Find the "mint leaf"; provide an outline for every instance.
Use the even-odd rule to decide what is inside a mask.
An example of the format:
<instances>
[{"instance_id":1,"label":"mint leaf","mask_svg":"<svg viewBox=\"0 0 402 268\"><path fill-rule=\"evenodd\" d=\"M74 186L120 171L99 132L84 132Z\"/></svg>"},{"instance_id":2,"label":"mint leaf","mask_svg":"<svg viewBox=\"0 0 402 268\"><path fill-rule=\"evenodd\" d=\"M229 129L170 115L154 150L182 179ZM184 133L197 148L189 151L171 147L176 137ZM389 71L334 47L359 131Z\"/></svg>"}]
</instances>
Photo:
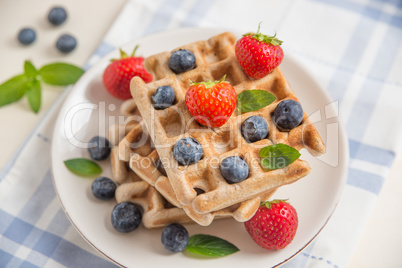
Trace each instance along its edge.
<instances>
[{"instance_id":1,"label":"mint leaf","mask_svg":"<svg viewBox=\"0 0 402 268\"><path fill-rule=\"evenodd\" d=\"M0 86L0 107L17 101L22 98L27 88L28 78L23 74L14 77L8 80L2 84Z\"/></svg>"},{"instance_id":2,"label":"mint leaf","mask_svg":"<svg viewBox=\"0 0 402 268\"><path fill-rule=\"evenodd\" d=\"M239 251L239 250L236 246L225 240L214 236L201 234L197 234L190 237L189 242L186 248L187 251L197 254L214 257L219 257L229 255Z\"/></svg>"},{"instance_id":3,"label":"mint leaf","mask_svg":"<svg viewBox=\"0 0 402 268\"><path fill-rule=\"evenodd\" d=\"M85 72L80 68L71 64L63 63L54 63L43 66L39 71L39 74L44 82L48 84L55 85L59 85L63 86L72 84L76 82L81 76Z\"/></svg>"},{"instance_id":4,"label":"mint leaf","mask_svg":"<svg viewBox=\"0 0 402 268\"><path fill-rule=\"evenodd\" d=\"M292 163L299 158L301 154L294 148L288 145L284 144L276 144L274 145L266 146L260 150L259 154L262 159L261 159L263 166L264 166L272 170L283 168L287 166Z\"/></svg>"},{"instance_id":5,"label":"mint leaf","mask_svg":"<svg viewBox=\"0 0 402 268\"><path fill-rule=\"evenodd\" d=\"M26 76L30 79L36 79L37 74L38 76L38 71L36 69L30 61L25 61L24 66L24 71Z\"/></svg>"},{"instance_id":6,"label":"mint leaf","mask_svg":"<svg viewBox=\"0 0 402 268\"><path fill-rule=\"evenodd\" d=\"M100 174L102 171L101 167L96 163L88 159L82 158L74 158L76 159L71 159L64 161L64 162L66 166L69 170L77 175L82 176L92 176Z\"/></svg>"},{"instance_id":7,"label":"mint leaf","mask_svg":"<svg viewBox=\"0 0 402 268\"><path fill-rule=\"evenodd\" d=\"M28 100L30 106L35 113L38 113L39 110L41 105L41 86L39 81L35 79L35 80L31 82L25 94Z\"/></svg>"},{"instance_id":8,"label":"mint leaf","mask_svg":"<svg viewBox=\"0 0 402 268\"><path fill-rule=\"evenodd\" d=\"M254 89L252 90L247 90L237 95L237 109L240 113L244 113L258 110L267 106L276 100L276 97L272 94L264 90Z\"/></svg>"}]
</instances>

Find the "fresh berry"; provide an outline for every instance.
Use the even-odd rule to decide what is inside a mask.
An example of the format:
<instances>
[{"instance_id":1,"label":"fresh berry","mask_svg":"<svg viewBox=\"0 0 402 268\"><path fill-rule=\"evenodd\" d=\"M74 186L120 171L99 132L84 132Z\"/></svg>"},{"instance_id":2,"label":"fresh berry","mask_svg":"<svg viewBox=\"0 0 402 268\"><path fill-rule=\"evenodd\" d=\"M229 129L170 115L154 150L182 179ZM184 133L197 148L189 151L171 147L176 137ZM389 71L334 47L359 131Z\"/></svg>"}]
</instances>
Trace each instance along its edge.
<instances>
[{"instance_id":1,"label":"fresh berry","mask_svg":"<svg viewBox=\"0 0 402 268\"><path fill-rule=\"evenodd\" d=\"M275 200L271 202L263 202L253 217L249 220L245 222L245 228L255 242L261 247L267 249L282 249L288 245L294 239L298 225L298 218L297 213L294 207L288 203L282 200Z\"/></svg>"},{"instance_id":2,"label":"fresh berry","mask_svg":"<svg viewBox=\"0 0 402 268\"><path fill-rule=\"evenodd\" d=\"M31 28L25 28L21 29L18 35L18 39L21 44L26 45L32 44L36 39L36 32Z\"/></svg>"},{"instance_id":3,"label":"fresh berry","mask_svg":"<svg viewBox=\"0 0 402 268\"><path fill-rule=\"evenodd\" d=\"M138 228L141 223L142 219L142 214L140 206L136 204L129 202L123 202L116 205L113 209L111 217L111 221L113 226L116 230L120 232L127 233L132 231Z\"/></svg>"},{"instance_id":4,"label":"fresh berry","mask_svg":"<svg viewBox=\"0 0 402 268\"><path fill-rule=\"evenodd\" d=\"M114 181L109 178L105 177L99 177L93 181L91 189L94 196L99 199L103 200L107 200L113 198L115 195L116 185Z\"/></svg>"},{"instance_id":5,"label":"fresh berry","mask_svg":"<svg viewBox=\"0 0 402 268\"><path fill-rule=\"evenodd\" d=\"M266 123L265 119L260 116L251 116L244 121L241 126L241 132L245 140L249 143L255 142L264 139L268 136L268 130L269 132L267 121Z\"/></svg>"},{"instance_id":6,"label":"fresh berry","mask_svg":"<svg viewBox=\"0 0 402 268\"><path fill-rule=\"evenodd\" d=\"M198 141L193 138L189 137L186 137L181 139L177 141L173 149L173 153L174 157L179 164L184 166L185 165L190 165L198 162L203 156L203 150L201 145Z\"/></svg>"},{"instance_id":7,"label":"fresh berry","mask_svg":"<svg viewBox=\"0 0 402 268\"><path fill-rule=\"evenodd\" d=\"M248 165L243 159L238 156L231 156L222 160L221 164L220 165L220 171L222 175L228 183L237 183L242 181L248 178L249 173L249 169Z\"/></svg>"},{"instance_id":8,"label":"fresh berry","mask_svg":"<svg viewBox=\"0 0 402 268\"><path fill-rule=\"evenodd\" d=\"M168 65L169 67L174 73L179 74L190 70L194 68L196 63L196 59L193 53L190 51L186 49L180 49L172 53L168 61Z\"/></svg>"},{"instance_id":9,"label":"fresh berry","mask_svg":"<svg viewBox=\"0 0 402 268\"><path fill-rule=\"evenodd\" d=\"M107 158L110 154L111 150L110 146L110 142L106 138L98 136L94 136L89 142L88 146L88 150L92 159L97 160L103 160Z\"/></svg>"},{"instance_id":10,"label":"fresh berry","mask_svg":"<svg viewBox=\"0 0 402 268\"><path fill-rule=\"evenodd\" d=\"M263 78L278 66L279 66L282 61L284 56L282 48L279 46L283 43L276 38L276 34L273 36L264 35L259 32L260 28L260 24L256 33L245 34L242 38L237 41L235 45L235 53L238 61L248 76L257 79Z\"/></svg>"},{"instance_id":11,"label":"fresh berry","mask_svg":"<svg viewBox=\"0 0 402 268\"><path fill-rule=\"evenodd\" d=\"M66 54L71 52L75 49L77 45L77 41L76 38L68 34L64 34L60 36L56 43L56 46L59 51Z\"/></svg>"},{"instance_id":12,"label":"fresh berry","mask_svg":"<svg viewBox=\"0 0 402 268\"><path fill-rule=\"evenodd\" d=\"M106 88L110 94L117 98L124 100L132 98L130 91L130 83L131 79L135 76L142 78L145 83L151 82L153 80L153 76L145 70L143 63L145 58L141 57L135 57L135 53L138 47L137 45L132 53L129 57L124 51L120 50L121 59L112 59L112 63L108 65L103 74L103 83Z\"/></svg>"},{"instance_id":13,"label":"fresh berry","mask_svg":"<svg viewBox=\"0 0 402 268\"><path fill-rule=\"evenodd\" d=\"M165 248L171 252L180 252L184 250L186 248L189 241L189 234L185 227L182 225L177 223L173 223L166 226L163 230L161 236L161 241Z\"/></svg>"},{"instance_id":14,"label":"fresh berry","mask_svg":"<svg viewBox=\"0 0 402 268\"><path fill-rule=\"evenodd\" d=\"M192 83L185 96L185 102L188 110L195 120L202 125L214 128L219 127L226 123L232 114L236 106L237 96L236 92L232 85L228 82L224 81L226 76L224 76L221 80L212 82L211 80L204 82Z\"/></svg>"},{"instance_id":15,"label":"fresh berry","mask_svg":"<svg viewBox=\"0 0 402 268\"><path fill-rule=\"evenodd\" d=\"M175 93L172 87L167 85L165 86L158 87L156 93L152 96L152 100L154 108L158 110L161 110L171 106L173 103L175 99Z\"/></svg>"},{"instance_id":16,"label":"fresh berry","mask_svg":"<svg viewBox=\"0 0 402 268\"><path fill-rule=\"evenodd\" d=\"M303 110L299 102L295 101L291 99L287 99L280 102L276 107L274 113L274 121L277 127L282 131L288 131L298 126L302 122L303 118Z\"/></svg>"},{"instance_id":17,"label":"fresh berry","mask_svg":"<svg viewBox=\"0 0 402 268\"><path fill-rule=\"evenodd\" d=\"M62 24L66 21L67 17L67 13L65 9L62 7L53 7L49 12L48 17L48 21L53 25L58 26Z\"/></svg>"}]
</instances>

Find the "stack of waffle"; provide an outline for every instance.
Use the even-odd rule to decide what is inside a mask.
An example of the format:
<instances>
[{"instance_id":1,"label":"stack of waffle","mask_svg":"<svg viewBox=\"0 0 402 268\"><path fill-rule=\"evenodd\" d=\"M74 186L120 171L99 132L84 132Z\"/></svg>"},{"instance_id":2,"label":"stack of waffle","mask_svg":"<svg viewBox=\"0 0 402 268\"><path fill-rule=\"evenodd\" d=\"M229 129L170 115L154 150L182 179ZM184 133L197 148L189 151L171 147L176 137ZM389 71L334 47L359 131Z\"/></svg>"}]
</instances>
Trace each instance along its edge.
<instances>
[{"instance_id":1,"label":"stack of waffle","mask_svg":"<svg viewBox=\"0 0 402 268\"><path fill-rule=\"evenodd\" d=\"M311 171L308 163L299 159L284 168L273 170L265 170L260 164L259 149L279 142L289 145L299 150L305 147L314 157L324 153L325 147L316 129L305 113L299 126L287 132L280 131L273 122L272 115L277 104L284 99L298 100L278 67L265 78L256 80L248 77L237 62L234 51L235 37L232 33L223 33L207 40L195 42L176 49L187 49L194 53L196 60L196 68L181 74L176 74L169 69L168 60L172 52L165 52L145 58L144 66L154 77L153 82L146 84L138 77L134 77L131 82L131 91L133 99L125 102L121 109L123 115L127 116L126 124L112 127L110 135L112 141L118 144L112 151L112 163L115 180L119 185L116 194L117 202L130 201L141 205L144 210L144 225L148 228L160 227L173 222L195 222L204 226L208 225L216 218L231 217L240 222L246 221L252 217L262 201L266 200L281 186L292 183L306 176ZM198 82L210 80L218 80L225 75L238 94L248 89L263 89L275 95L277 101L257 111L242 114L235 111L227 123L219 128L210 128L199 125L187 110L185 102L185 94L190 85L190 80ZM177 163L173 155L173 146L183 137L192 137L200 143L204 153L203 157L198 163L184 167ZM237 155L246 161L250 169L248 178L240 183L228 184L220 173L219 164L224 158ZM244 120L253 115L261 116L268 122L269 134L267 138L253 143L247 143L241 135L240 127ZM163 110L154 110L151 98L159 86L171 85L175 92L175 101L172 106ZM138 119L130 121L133 116Z\"/></svg>"}]
</instances>

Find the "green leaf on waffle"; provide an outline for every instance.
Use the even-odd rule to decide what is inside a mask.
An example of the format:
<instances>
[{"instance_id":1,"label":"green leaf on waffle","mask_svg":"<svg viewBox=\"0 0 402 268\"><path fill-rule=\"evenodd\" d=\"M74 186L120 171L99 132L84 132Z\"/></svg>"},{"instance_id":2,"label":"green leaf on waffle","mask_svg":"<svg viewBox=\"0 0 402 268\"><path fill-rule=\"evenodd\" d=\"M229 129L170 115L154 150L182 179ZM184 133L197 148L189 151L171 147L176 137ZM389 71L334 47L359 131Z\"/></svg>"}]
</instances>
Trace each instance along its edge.
<instances>
[{"instance_id":1,"label":"green leaf on waffle","mask_svg":"<svg viewBox=\"0 0 402 268\"><path fill-rule=\"evenodd\" d=\"M236 246L229 242L223 239L214 236L202 234L198 234L190 237L189 243L186 248L186 250L192 253L213 257L220 257L232 254L240 250Z\"/></svg>"},{"instance_id":2,"label":"green leaf on waffle","mask_svg":"<svg viewBox=\"0 0 402 268\"><path fill-rule=\"evenodd\" d=\"M276 100L276 97L271 93L267 91L263 90L255 89L251 89L253 90L247 90L237 95L237 109L240 113L244 113L254 111L256 111L263 108L267 106Z\"/></svg>"},{"instance_id":3,"label":"green leaf on waffle","mask_svg":"<svg viewBox=\"0 0 402 268\"><path fill-rule=\"evenodd\" d=\"M83 158L73 158L75 159L71 159L64 161L64 162L67 168L72 172L77 175L86 177L93 176L100 174L102 172L102 168L96 163L91 160Z\"/></svg>"},{"instance_id":4,"label":"green leaf on waffle","mask_svg":"<svg viewBox=\"0 0 402 268\"><path fill-rule=\"evenodd\" d=\"M29 81L25 74L21 74L14 77L8 80L2 84L0 86L0 107L17 101L22 98L26 91L28 82Z\"/></svg>"},{"instance_id":5,"label":"green leaf on waffle","mask_svg":"<svg viewBox=\"0 0 402 268\"><path fill-rule=\"evenodd\" d=\"M262 165L268 169L273 170L283 168L287 166L295 161L299 158L301 154L294 148L288 145L284 144L277 144L273 145L267 146L260 150L259 154L261 158Z\"/></svg>"},{"instance_id":6,"label":"green leaf on waffle","mask_svg":"<svg viewBox=\"0 0 402 268\"><path fill-rule=\"evenodd\" d=\"M63 63L54 63L43 66L39 71L39 74L44 82L51 85L58 85L63 86L72 84L76 82L81 76L85 72L80 68L71 64Z\"/></svg>"}]
</instances>

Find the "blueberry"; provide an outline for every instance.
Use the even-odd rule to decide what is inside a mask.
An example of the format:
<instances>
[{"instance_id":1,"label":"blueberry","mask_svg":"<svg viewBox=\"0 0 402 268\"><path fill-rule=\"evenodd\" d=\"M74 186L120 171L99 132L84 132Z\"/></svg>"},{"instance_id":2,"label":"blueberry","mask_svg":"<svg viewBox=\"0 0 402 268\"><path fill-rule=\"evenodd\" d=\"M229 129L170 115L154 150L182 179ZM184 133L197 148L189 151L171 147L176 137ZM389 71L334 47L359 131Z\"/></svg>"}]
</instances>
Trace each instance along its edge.
<instances>
[{"instance_id":1,"label":"blueberry","mask_svg":"<svg viewBox=\"0 0 402 268\"><path fill-rule=\"evenodd\" d=\"M298 126L302 122L303 116L303 110L299 102L295 101L291 99L287 99L280 102L275 109L274 114L274 121L277 127L282 131L288 131Z\"/></svg>"},{"instance_id":2,"label":"blueberry","mask_svg":"<svg viewBox=\"0 0 402 268\"><path fill-rule=\"evenodd\" d=\"M188 138L183 138L177 142L176 143L174 147L173 152L174 157L179 164L182 165L188 165L196 163L202 158L203 154L203 150L201 145L198 141L193 138L192 138L186 137Z\"/></svg>"},{"instance_id":3,"label":"blueberry","mask_svg":"<svg viewBox=\"0 0 402 268\"><path fill-rule=\"evenodd\" d=\"M237 183L242 181L248 178L249 172L249 168L247 163L241 158L237 156L231 156L224 159L223 160L220 165L220 171L222 175L228 183Z\"/></svg>"},{"instance_id":4,"label":"blueberry","mask_svg":"<svg viewBox=\"0 0 402 268\"><path fill-rule=\"evenodd\" d=\"M268 131L269 131L267 122L260 116L251 116L244 121L241 126L241 132L245 140L249 143L255 142L264 139L268 136Z\"/></svg>"},{"instance_id":5,"label":"blueberry","mask_svg":"<svg viewBox=\"0 0 402 268\"><path fill-rule=\"evenodd\" d=\"M63 53L69 53L73 51L76 47L77 46L77 42L75 38L72 36L68 34L62 34L64 35L60 36L56 43L56 46L59 51Z\"/></svg>"},{"instance_id":6,"label":"blueberry","mask_svg":"<svg viewBox=\"0 0 402 268\"><path fill-rule=\"evenodd\" d=\"M103 160L107 158L110 154L111 150L110 145L110 143L106 138L98 136L95 136L89 141L88 150L90 154L90 157L95 160Z\"/></svg>"},{"instance_id":7,"label":"blueberry","mask_svg":"<svg viewBox=\"0 0 402 268\"><path fill-rule=\"evenodd\" d=\"M141 223L142 219L142 213L141 208L139 205L129 202L123 202L116 205L113 209L111 217L111 221L113 226L116 230L120 232L127 233L132 231L138 228Z\"/></svg>"},{"instance_id":8,"label":"blueberry","mask_svg":"<svg viewBox=\"0 0 402 268\"><path fill-rule=\"evenodd\" d=\"M92 186L92 192L95 197L99 199L104 200L112 199L115 195L116 185L112 179L105 177L99 177L93 181Z\"/></svg>"},{"instance_id":9,"label":"blueberry","mask_svg":"<svg viewBox=\"0 0 402 268\"><path fill-rule=\"evenodd\" d=\"M165 248L170 251L173 252L180 252L184 250L186 248L189 241L189 234L185 227L182 225L177 223L173 223L168 225L163 229L161 236L161 241Z\"/></svg>"},{"instance_id":10,"label":"blueberry","mask_svg":"<svg viewBox=\"0 0 402 268\"><path fill-rule=\"evenodd\" d=\"M165 176L167 176L167 174L163 164L161 160L160 159L159 157L155 164L155 166L158 170L160 172Z\"/></svg>"},{"instance_id":11,"label":"blueberry","mask_svg":"<svg viewBox=\"0 0 402 268\"><path fill-rule=\"evenodd\" d=\"M53 7L49 12L48 17L48 21L52 24L56 26L63 24L67 18L67 13L65 9L61 7Z\"/></svg>"},{"instance_id":12,"label":"blueberry","mask_svg":"<svg viewBox=\"0 0 402 268\"><path fill-rule=\"evenodd\" d=\"M31 28L25 28L21 29L18 35L18 39L21 44L26 45L32 44L36 39L36 32Z\"/></svg>"},{"instance_id":13,"label":"blueberry","mask_svg":"<svg viewBox=\"0 0 402 268\"><path fill-rule=\"evenodd\" d=\"M154 108L158 110L161 110L166 108L172 105L175 99L175 93L172 87L167 85L165 86L158 87L156 93L152 96L152 100Z\"/></svg>"},{"instance_id":14,"label":"blueberry","mask_svg":"<svg viewBox=\"0 0 402 268\"><path fill-rule=\"evenodd\" d=\"M173 52L168 61L168 65L171 70L177 74L185 72L194 68L196 63L196 59L193 53L190 51L186 49L180 49L174 52Z\"/></svg>"}]
</instances>

